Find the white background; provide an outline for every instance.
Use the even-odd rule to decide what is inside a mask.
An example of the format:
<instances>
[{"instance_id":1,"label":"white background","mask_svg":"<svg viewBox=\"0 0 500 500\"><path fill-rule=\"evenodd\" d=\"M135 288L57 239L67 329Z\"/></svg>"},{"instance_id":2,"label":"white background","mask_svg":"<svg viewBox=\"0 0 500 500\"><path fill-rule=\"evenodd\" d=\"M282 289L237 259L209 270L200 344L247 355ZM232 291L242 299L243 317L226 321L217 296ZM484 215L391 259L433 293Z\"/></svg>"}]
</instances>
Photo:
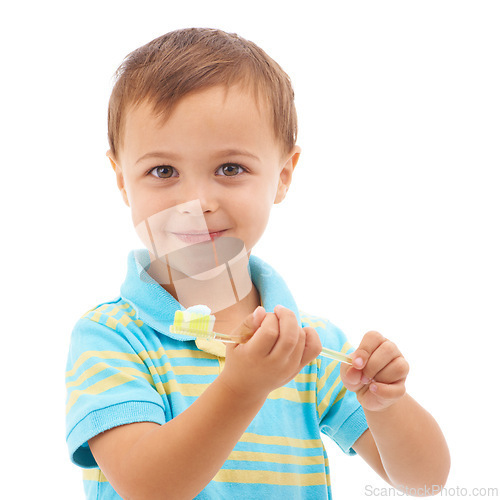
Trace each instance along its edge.
<instances>
[{"instance_id":1,"label":"white background","mask_svg":"<svg viewBox=\"0 0 500 500\"><path fill-rule=\"evenodd\" d=\"M12 484L18 490L11 498L32 499L44 495L54 499L83 498L80 470L70 463L65 443L64 416L64 373L70 333L79 316L98 303L115 297L124 278L127 253L140 245L106 159L106 113L113 72L126 54L157 36L177 28L203 26L233 31L257 43L282 65L294 82L303 152L287 199L273 211L267 232L253 251L282 273L302 310L330 318L356 345L367 331L375 328L397 344L411 365L407 391L435 416L447 437L453 459L448 488L500 487L498 476L498 416L492 405L497 400L500 296L499 233L500 205L500 4L495 1L371 1L133 2L125 1L13 2L1 12L1 138L2 306L2 421L3 489ZM360 458L346 457L329 441L334 498L364 498L367 491L386 486Z\"/></svg>"}]
</instances>

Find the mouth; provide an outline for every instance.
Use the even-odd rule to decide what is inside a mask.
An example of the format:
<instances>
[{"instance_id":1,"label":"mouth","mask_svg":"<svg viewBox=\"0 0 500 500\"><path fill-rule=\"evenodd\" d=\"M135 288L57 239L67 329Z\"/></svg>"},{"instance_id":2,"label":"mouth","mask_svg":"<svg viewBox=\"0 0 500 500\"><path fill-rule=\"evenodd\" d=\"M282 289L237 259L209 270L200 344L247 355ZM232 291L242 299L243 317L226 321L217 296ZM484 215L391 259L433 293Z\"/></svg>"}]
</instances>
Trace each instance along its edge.
<instances>
[{"instance_id":1,"label":"mouth","mask_svg":"<svg viewBox=\"0 0 500 500\"><path fill-rule=\"evenodd\" d=\"M179 239L184 242L189 243L198 243L206 241L214 240L214 239L219 237L227 230L222 230L214 232L206 233L208 232L198 233L172 233Z\"/></svg>"}]
</instances>

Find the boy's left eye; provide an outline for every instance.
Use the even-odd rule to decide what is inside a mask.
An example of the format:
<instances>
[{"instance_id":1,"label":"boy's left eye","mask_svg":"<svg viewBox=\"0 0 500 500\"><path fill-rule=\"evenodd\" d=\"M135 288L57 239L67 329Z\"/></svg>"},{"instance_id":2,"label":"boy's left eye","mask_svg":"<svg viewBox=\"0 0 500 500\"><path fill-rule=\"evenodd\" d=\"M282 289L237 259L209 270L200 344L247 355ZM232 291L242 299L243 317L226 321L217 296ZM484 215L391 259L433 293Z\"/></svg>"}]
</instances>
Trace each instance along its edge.
<instances>
[{"instance_id":1,"label":"boy's left eye","mask_svg":"<svg viewBox=\"0 0 500 500\"><path fill-rule=\"evenodd\" d=\"M246 170L241 166L237 164L229 163L227 163L222 165L217 169L217 172L222 169L224 173L223 176L229 177L232 176L237 176L239 172L238 169L239 169L243 172Z\"/></svg>"}]
</instances>

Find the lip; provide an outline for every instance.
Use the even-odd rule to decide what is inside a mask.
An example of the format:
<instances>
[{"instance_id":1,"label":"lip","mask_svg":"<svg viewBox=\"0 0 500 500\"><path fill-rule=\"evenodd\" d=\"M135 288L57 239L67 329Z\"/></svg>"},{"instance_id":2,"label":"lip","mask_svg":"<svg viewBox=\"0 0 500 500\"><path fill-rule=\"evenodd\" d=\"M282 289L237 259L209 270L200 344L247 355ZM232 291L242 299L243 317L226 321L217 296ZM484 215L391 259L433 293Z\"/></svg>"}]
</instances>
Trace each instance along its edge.
<instances>
[{"instance_id":1,"label":"lip","mask_svg":"<svg viewBox=\"0 0 500 500\"><path fill-rule=\"evenodd\" d=\"M210 233L204 232L176 233L172 233L179 239L184 242L189 243L196 243L213 240L221 236L226 230L219 230L221 231L208 232Z\"/></svg>"}]
</instances>

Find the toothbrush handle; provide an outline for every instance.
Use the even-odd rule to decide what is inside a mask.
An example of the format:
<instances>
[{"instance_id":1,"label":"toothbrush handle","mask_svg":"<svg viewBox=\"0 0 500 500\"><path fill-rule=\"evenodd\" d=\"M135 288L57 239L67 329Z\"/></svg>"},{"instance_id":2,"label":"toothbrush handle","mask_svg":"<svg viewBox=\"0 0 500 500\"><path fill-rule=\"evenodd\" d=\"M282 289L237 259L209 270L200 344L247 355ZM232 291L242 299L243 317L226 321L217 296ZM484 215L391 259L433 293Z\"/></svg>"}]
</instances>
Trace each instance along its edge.
<instances>
[{"instance_id":1,"label":"toothbrush handle","mask_svg":"<svg viewBox=\"0 0 500 500\"><path fill-rule=\"evenodd\" d=\"M343 353L332 350L328 348L323 347L323 348L320 354L325 357L348 364L352 364L352 358ZM214 339L233 343L243 343L247 341L251 337L238 338L234 336L225 334L215 333L214 335Z\"/></svg>"},{"instance_id":2,"label":"toothbrush handle","mask_svg":"<svg viewBox=\"0 0 500 500\"><path fill-rule=\"evenodd\" d=\"M352 364L352 358L348 356L345 354L323 347L322 352L321 350L320 355L338 361L349 364Z\"/></svg>"}]
</instances>

